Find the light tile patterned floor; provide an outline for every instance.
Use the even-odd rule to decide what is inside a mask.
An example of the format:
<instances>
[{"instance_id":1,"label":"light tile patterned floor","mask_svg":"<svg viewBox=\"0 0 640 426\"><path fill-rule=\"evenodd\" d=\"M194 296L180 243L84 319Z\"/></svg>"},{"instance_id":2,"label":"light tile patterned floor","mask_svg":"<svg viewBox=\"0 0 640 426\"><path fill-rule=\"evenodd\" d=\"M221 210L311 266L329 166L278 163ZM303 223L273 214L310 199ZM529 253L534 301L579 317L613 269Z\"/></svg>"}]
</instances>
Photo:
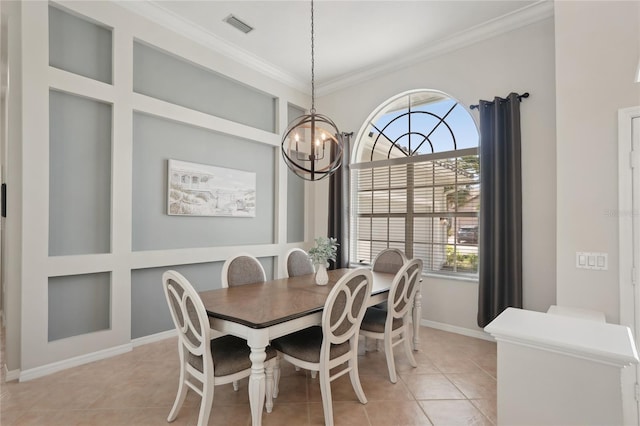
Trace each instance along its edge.
<instances>
[{"instance_id":1,"label":"light tile patterned floor","mask_svg":"<svg viewBox=\"0 0 640 426\"><path fill-rule=\"evenodd\" d=\"M419 368L411 368L403 354L401 345L396 348L396 364L400 377L395 385L389 382L384 352L368 352L359 358L361 382L369 404L359 404L346 375L332 383L335 425L491 425L496 423L496 347L494 343L429 328L421 327L422 351L415 353ZM167 425L166 418L174 399L178 380L176 338L135 348L130 353L63 371L49 376L22 383L12 382L0 384L0 424L4 426L25 425L69 426L76 425ZM263 415L263 425L324 425L319 382L304 371L297 372L284 362L279 394L272 413ZM210 425L251 425L246 378L235 393L230 385L216 388ZM199 398L190 391L185 405L173 425L195 425Z\"/></svg>"}]
</instances>

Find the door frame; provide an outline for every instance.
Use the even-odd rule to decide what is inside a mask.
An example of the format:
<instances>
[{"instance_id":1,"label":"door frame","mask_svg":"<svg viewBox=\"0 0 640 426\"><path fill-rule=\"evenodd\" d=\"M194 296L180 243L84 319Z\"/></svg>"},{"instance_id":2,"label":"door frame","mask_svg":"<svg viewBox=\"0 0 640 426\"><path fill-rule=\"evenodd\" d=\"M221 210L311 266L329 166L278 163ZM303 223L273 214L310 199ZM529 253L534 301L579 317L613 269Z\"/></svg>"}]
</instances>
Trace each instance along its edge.
<instances>
[{"instance_id":1,"label":"door frame","mask_svg":"<svg viewBox=\"0 0 640 426\"><path fill-rule=\"evenodd\" d=\"M619 271L620 305L620 324L630 327L637 347L640 340L640 285L638 260L640 253L640 214L638 210L640 188L634 187L634 172L637 182L640 169L640 106L618 110L618 209L616 213L619 226ZM623 414L624 424L640 425L640 403L639 398L640 368L636 365L622 369L622 382ZM636 143L636 151L632 149ZM634 129L634 119L637 123Z\"/></svg>"}]
</instances>

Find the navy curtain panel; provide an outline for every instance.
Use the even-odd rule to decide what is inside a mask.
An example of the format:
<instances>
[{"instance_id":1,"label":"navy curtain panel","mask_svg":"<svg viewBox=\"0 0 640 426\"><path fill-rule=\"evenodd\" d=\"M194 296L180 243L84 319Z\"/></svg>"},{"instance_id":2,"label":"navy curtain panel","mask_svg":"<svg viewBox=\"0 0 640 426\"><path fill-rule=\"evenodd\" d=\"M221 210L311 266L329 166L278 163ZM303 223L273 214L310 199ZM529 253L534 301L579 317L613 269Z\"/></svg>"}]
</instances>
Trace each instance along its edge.
<instances>
[{"instance_id":1,"label":"navy curtain panel","mask_svg":"<svg viewBox=\"0 0 640 426\"><path fill-rule=\"evenodd\" d=\"M477 322L479 327L484 327L508 307L522 307L522 193L521 158L520 96L512 92L506 99L497 97L492 101L479 101L480 123L480 180L481 194L479 232L479 301Z\"/></svg>"},{"instance_id":2,"label":"navy curtain panel","mask_svg":"<svg viewBox=\"0 0 640 426\"><path fill-rule=\"evenodd\" d=\"M337 239L339 244L337 251L336 260L329 269L345 268L349 266L349 190L350 180L349 176L350 150L350 139L353 133L342 133L341 135L344 146L342 165L334 174L330 175L329 180L328 211L329 211L328 222L328 237L333 237ZM332 143L332 148L331 155L334 155Z\"/></svg>"}]
</instances>

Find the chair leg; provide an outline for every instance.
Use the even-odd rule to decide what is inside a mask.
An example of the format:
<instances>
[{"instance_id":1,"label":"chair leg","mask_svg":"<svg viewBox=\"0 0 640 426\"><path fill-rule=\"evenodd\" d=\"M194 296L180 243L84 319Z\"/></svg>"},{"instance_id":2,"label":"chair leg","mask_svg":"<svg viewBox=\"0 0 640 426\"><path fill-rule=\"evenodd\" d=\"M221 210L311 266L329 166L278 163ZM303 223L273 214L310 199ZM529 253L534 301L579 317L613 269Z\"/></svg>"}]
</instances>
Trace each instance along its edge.
<instances>
[{"instance_id":1,"label":"chair leg","mask_svg":"<svg viewBox=\"0 0 640 426\"><path fill-rule=\"evenodd\" d=\"M411 366L415 368L417 367L417 363L415 359L413 354L413 350L411 342L411 336L409 324L405 323L404 330L402 336L406 355L409 361Z\"/></svg>"},{"instance_id":2,"label":"chair leg","mask_svg":"<svg viewBox=\"0 0 640 426\"><path fill-rule=\"evenodd\" d=\"M265 373L266 377L265 382L265 391L266 395L265 406L267 413L271 413L273 406L273 400L274 378L274 367L276 360L272 359L266 363L265 368Z\"/></svg>"},{"instance_id":3,"label":"chair leg","mask_svg":"<svg viewBox=\"0 0 640 426\"><path fill-rule=\"evenodd\" d=\"M321 367L320 376L320 384L323 407L324 416L325 422L325 426L333 426L334 424L333 420L332 399L331 389L330 382L330 371L326 368Z\"/></svg>"},{"instance_id":4,"label":"chair leg","mask_svg":"<svg viewBox=\"0 0 640 426\"><path fill-rule=\"evenodd\" d=\"M352 351L352 355L349 361L349 365L350 369L349 373L352 386L359 400L362 404L366 404L368 402L360 382L359 375L358 366L357 353Z\"/></svg>"},{"instance_id":5,"label":"chair leg","mask_svg":"<svg viewBox=\"0 0 640 426\"><path fill-rule=\"evenodd\" d=\"M179 385L175 401L167 419L168 422L171 422L175 420L185 400L187 394L188 388L185 384L185 369L182 365L180 372Z\"/></svg>"},{"instance_id":6,"label":"chair leg","mask_svg":"<svg viewBox=\"0 0 640 426\"><path fill-rule=\"evenodd\" d=\"M281 355L282 354L278 353L275 359L274 366L274 376L273 395L273 399L277 398L279 391L279 384L281 373L280 365L281 359Z\"/></svg>"},{"instance_id":7,"label":"chair leg","mask_svg":"<svg viewBox=\"0 0 640 426\"><path fill-rule=\"evenodd\" d=\"M233 383L232 383L234 391L238 392L237 391L239 390L239 386L238 381L233 381Z\"/></svg>"},{"instance_id":8,"label":"chair leg","mask_svg":"<svg viewBox=\"0 0 640 426\"><path fill-rule=\"evenodd\" d=\"M205 426L208 424L211 411L212 407L214 392L214 385L212 379L211 382L203 384L203 390L201 403L198 418L197 426Z\"/></svg>"},{"instance_id":9,"label":"chair leg","mask_svg":"<svg viewBox=\"0 0 640 426\"><path fill-rule=\"evenodd\" d=\"M317 371L313 370L311 370L311 378L314 379L317 377Z\"/></svg>"},{"instance_id":10,"label":"chair leg","mask_svg":"<svg viewBox=\"0 0 640 426\"><path fill-rule=\"evenodd\" d=\"M384 341L384 350L387 363L390 380L393 384L397 382L397 377L395 367L394 355L393 353L392 336L385 334Z\"/></svg>"}]
</instances>

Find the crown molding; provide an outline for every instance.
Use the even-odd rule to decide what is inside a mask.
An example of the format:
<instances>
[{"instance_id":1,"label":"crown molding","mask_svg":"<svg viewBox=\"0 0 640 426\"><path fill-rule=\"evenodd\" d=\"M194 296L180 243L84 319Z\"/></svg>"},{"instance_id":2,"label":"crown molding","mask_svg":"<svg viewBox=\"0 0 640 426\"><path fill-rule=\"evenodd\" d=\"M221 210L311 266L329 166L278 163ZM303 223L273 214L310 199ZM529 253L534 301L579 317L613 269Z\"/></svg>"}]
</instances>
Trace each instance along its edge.
<instances>
[{"instance_id":1,"label":"crown molding","mask_svg":"<svg viewBox=\"0 0 640 426\"><path fill-rule=\"evenodd\" d=\"M418 53L401 58L376 67L371 67L350 73L323 83L316 83L316 94L320 96L360 83L401 68L407 67L502 34L553 16L554 10L553 0L541 0L522 9L507 14L435 42L431 42L420 49ZM155 2L144 0L142 1L116 1L119 5L212 50L230 58L273 79L304 93L310 94L310 88L307 82L302 81L286 71L252 54L183 18Z\"/></svg>"},{"instance_id":2,"label":"crown molding","mask_svg":"<svg viewBox=\"0 0 640 426\"><path fill-rule=\"evenodd\" d=\"M384 65L354 72L316 86L316 92L320 96L355 85L393 71L414 65L433 58L511 31L553 16L554 12L553 0L540 0L525 8L510 13L458 33L452 36L429 44L417 49L419 53L391 61Z\"/></svg>"},{"instance_id":3,"label":"crown molding","mask_svg":"<svg viewBox=\"0 0 640 426\"><path fill-rule=\"evenodd\" d=\"M225 56L295 89L305 92L311 92L308 82L301 81L286 71L227 41L211 32L200 27L158 4L149 0L139 1L115 1L119 5L160 25Z\"/></svg>"}]
</instances>

